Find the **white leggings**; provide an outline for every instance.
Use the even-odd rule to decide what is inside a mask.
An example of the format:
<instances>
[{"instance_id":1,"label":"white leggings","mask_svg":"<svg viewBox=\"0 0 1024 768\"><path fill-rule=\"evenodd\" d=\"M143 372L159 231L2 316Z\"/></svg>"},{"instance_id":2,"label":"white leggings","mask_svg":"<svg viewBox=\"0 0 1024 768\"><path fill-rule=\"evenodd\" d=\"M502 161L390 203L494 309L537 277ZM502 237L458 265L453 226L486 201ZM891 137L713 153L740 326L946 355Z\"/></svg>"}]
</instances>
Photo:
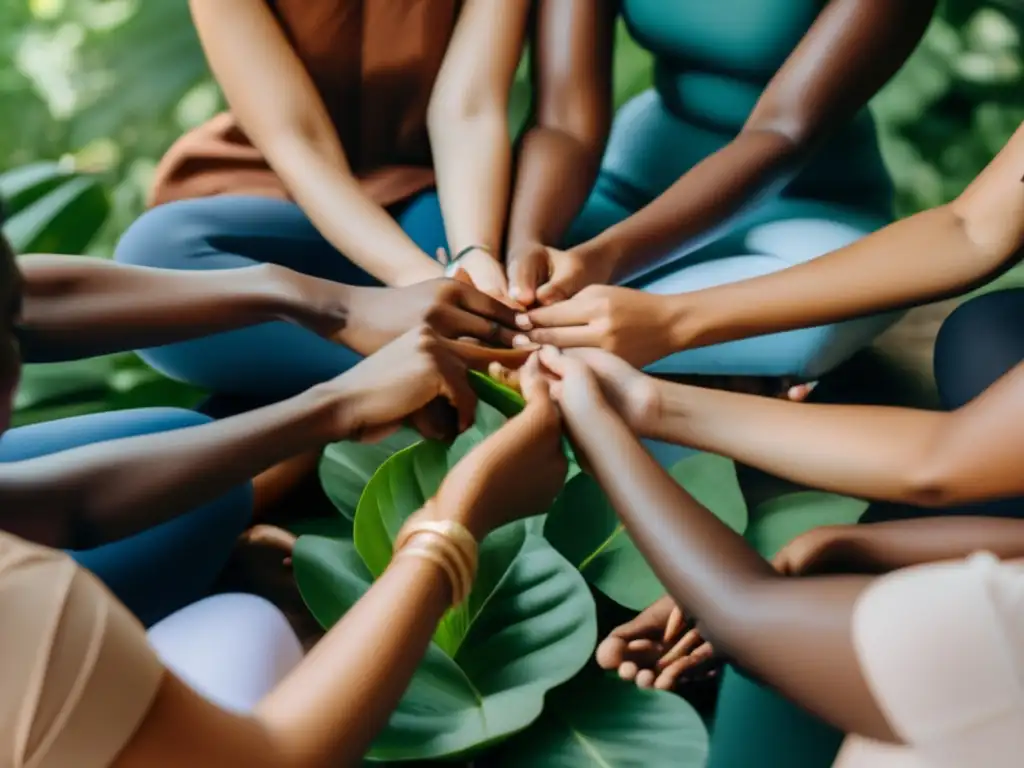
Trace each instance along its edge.
<instances>
[{"instance_id":1,"label":"white leggings","mask_svg":"<svg viewBox=\"0 0 1024 768\"><path fill-rule=\"evenodd\" d=\"M241 713L250 712L260 700L298 664L304 655L301 644L281 611L265 599L249 594L223 594L207 598L183 609L161 621L149 630L149 640L166 667L208 699L226 709Z\"/></svg>"}]
</instances>

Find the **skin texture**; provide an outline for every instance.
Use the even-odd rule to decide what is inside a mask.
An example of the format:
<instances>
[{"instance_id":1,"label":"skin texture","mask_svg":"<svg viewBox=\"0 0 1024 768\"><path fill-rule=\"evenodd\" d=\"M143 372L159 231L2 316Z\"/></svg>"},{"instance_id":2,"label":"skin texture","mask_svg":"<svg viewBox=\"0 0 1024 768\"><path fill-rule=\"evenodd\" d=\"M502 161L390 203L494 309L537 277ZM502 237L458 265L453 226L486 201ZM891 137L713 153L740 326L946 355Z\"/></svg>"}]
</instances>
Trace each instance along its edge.
<instances>
[{"instance_id":1,"label":"skin texture","mask_svg":"<svg viewBox=\"0 0 1024 768\"><path fill-rule=\"evenodd\" d=\"M81 257L34 255L18 259L23 281L20 333L24 357L30 362L51 362L156 346L272 320L295 322L364 354L370 354L424 321L447 339L466 336L509 345L512 338L513 310L483 294L463 280L439 278L404 288L371 288L344 285L308 276L272 264L227 271L185 272L137 267Z\"/></svg>"},{"instance_id":2,"label":"skin texture","mask_svg":"<svg viewBox=\"0 0 1024 768\"><path fill-rule=\"evenodd\" d=\"M507 280L500 262L507 228L510 246L535 242L540 235L560 236L582 204L596 174L609 119L609 97L596 98L594 89L608 91L609 83L591 72L610 70L610 49L598 53L594 42L609 36L614 9L612 0L589 3L584 0L529 2L525 0L466 0L430 100L428 125L448 239L453 256L469 246L481 246L459 261L475 285L488 294L507 300ZM235 115L314 224L337 249L387 285L407 285L440 276L443 267L417 248L385 211L362 192L319 96L265 3L248 0L190 0L193 16L210 65ZM515 167L507 124L508 101L512 80L531 26L531 9L538 6L536 17L539 105L536 121L526 135ZM581 94L566 98L577 81ZM522 177L511 194L513 174ZM509 228L510 205L515 219Z\"/></svg>"},{"instance_id":3,"label":"skin texture","mask_svg":"<svg viewBox=\"0 0 1024 768\"><path fill-rule=\"evenodd\" d=\"M559 252L547 246L561 241L584 203L597 176L612 117L611 77L615 18L619 3L615 0L540 0L534 4L537 8L531 66L535 103L531 121L520 142L514 199L510 215L508 245L508 274L511 296L527 307L539 299L547 302L555 298L548 292L536 293L559 263Z\"/></svg>"},{"instance_id":4,"label":"skin texture","mask_svg":"<svg viewBox=\"0 0 1024 768\"><path fill-rule=\"evenodd\" d=\"M525 349L534 344L596 347L626 353L631 363L642 366L675 351L776 332L815 326L913 306L969 292L1020 262L1024 249L1024 190L1020 173L1024 166L1024 127L1018 129L1006 146L954 202L904 219L823 257L769 275L676 296L653 297L624 288L594 287L582 291L575 299L555 307L537 309L516 319L521 328L530 332L520 342Z\"/></svg>"},{"instance_id":5,"label":"skin texture","mask_svg":"<svg viewBox=\"0 0 1024 768\"><path fill-rule=\"evenodd\" d=\"M568 359L584 365L606 400L631 431L641 436L683 444L730 458L794 482L855 497L936 507L953 506L1022 495L1024 484L1017 467L1024 440L1015 426L1023 415L1024 366L1016 367L976 399L954 412L937 412L867 406L798 404L665 382L641 373L610 353L590 349L574 350L564 355L545 347L541 359ZM799 538L781 552L773 563L778 573L879 573L914 564L959 557L984 548L1010 560L1024 556L1024 525L1015 521L971 517L885 523L861 528L820 529ZM702 607L669 588L688 615L670 619L676 604L669 600L658 602L633 622L618 628L600 650L600 663L645 686L672 687L681 675L711 654L707 647L687 662L682 658L699 647L707 631L687 633L690 612L707 621ZM690 563L689 555L676 553L679 563ZM789 437L783 443L769 437L782 433ZM746 662L731 649L726 653Z\"/></svg>"},{"instance_id":6,"label":"skin texture","mask_svg":"<svg viewBox=\"0 0 1024 768\"><path fill-rule=\"evenodd\" d=\"M231 715L202 700L170 675L142 727L116 764L117 768L189 764L200 767L238 764L285 768L356 765L399 701L452 597L445 573L432 562L398 557L368 592L326 636L296 670L263 700L252 719ZM561 420L538 376L539 385L528 389L528 407L464 458L417 517L461 522L478 537L520 516L538 512L551 502L563 483L566 465L560 446ZM525 473L536 480L528 485L520 481ZM179 738L184 731L193 735L189 740Z\"/></svg>"},{"instance_id":7,"label":"skin texture","mask_svg":"<svg viewBox=\"0 0 1024 768\"><path fill-rule=\"evenodd\" d=\"M332 440L380 437L407 419L427 435L451 436L472 424L476 399L466 377L466 365L486 365L488 350L439 338L431 329L413 329L341 377L281 404L207 426L163 435L157 450L147 439L128 439L66 452L56 464L47 458L0 466L0 509L66 517L76 516L97 538L128 533L134 528L123 516L132 507L153 507L164 517L213 497L280 458ZM242 765L272 768L356 765L399 699L451 598L451 585L438 565L413 558L400 558L288 678L264 700L252 718L221 711L168 672L144 723L115 763L119 768ZM455 490L445 485L423 514L460 522L479 537L519 515L534 514L549 504L563 483L566 467L561 451L559 418L534 364L523 389L530 401L525 411L469 454L452 474ZM21 361L14 329L21 310L22 280L9 246L0 238L0 380L5 408L0 433L6 430ZM17 514L1 521L5 529L17 531ZM536 481L530 484L518 482L525 473ZM489 481L465 482L485 475Z\"/></svg>"},{"instance_id":8,"label":"skin texture","mask_svg":"<svg viewBox=\"0 0 1024 768\"><path fill-rule=\"evenodd\" d=\"M532 2L525 0L471 0L464 4L431 97L428 112L428 127L448 242L454 255L473 245L485 247L468 254L459 262L479 288L488 294L506 297L508 288L503 268L499 261L511 190L512 150L507 121L509 93L526 38Z\"/></svg>"},{"instance_id":9,"label":"skin texture","mask_svg":"<svg viewBox=\"0 0 1024 768\"><path fill-rule=\"evenodd\" d=\"M850 576L793 580L782 577L739 536L686 493L646 452L623 418L608 404L598 379L579 358L569 357L546 347L540 358L556 380L551 387L575 446L583 455L632 538L672 597L701 617L700 632L745 669L813 713L845 731L888 741L896 741L891 729L877 707L862 676L851 636L851 616L856 600L869 583L866 577Z\"/></svg>"}]
</instances>

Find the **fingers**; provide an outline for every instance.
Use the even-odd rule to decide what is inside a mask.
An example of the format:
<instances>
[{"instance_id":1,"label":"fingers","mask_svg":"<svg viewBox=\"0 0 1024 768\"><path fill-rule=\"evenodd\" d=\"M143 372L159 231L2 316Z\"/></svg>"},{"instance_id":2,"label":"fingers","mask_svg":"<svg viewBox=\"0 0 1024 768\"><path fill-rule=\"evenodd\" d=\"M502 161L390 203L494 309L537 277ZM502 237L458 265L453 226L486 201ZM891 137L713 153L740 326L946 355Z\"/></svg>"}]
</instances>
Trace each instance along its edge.
<instances>
[{"instance_id":1,"label":"fingers","mask_svg":"<svg viewBox=\"0 0 1024 768\"><path fill-rule=\"evenodd\" d=\"M666 624L664 634L662 641L665 643L671 643L675 641L677 637L685 628L685 622L682 610L677 604L673 609Z\"/></svg>"},{"instance_id":2,"label":"fingers","mask_svg":"<svg viewBox=\"0 0 1024 768\"><path fill-rule=\"evenodd\" d=\"M548 400L552 399L548 382L541 369L539 358L535 353L523 366L519 372L520 392L528 403Z\"/></svg>"},{"instance_id":3,"label":"fingers","mask_svg":"<svg viewBox=\"0 0 1024 768\"><path fill-rule=\"evenodd\" d=\"M706 644L696 627L686 632L661 658L658 663L658 667L662 669L666 668L680 659L691 654L698 648Z\"/></svg>"},{"instance_id":4,"label":"fingers","mask_svg":"<svg viewBox=\"0 0 1024 768\"><path fill-rule=\"evenodd\" d=\"M608 637L598 647L596 656L599 665L606 669L616 669L627 660L627 652L631 643L642 640L658 642L662 639L667 623L675 605L671 598L665 597L655 603L632 620L615 628ZM643 653L646 646L638 646L631 650Z\"/></svg>"},{"instance_id":5,"label":"fingers","mask_svg":"<svg viewBox=\"0 0 1024 768\"><path fill-rule=\"evenodd\" d=\"M594 308L586 301L582 299L563 302L531 310L524 314L517 315L515 319L517 327L527 331L539 327L550 327L583 326L590 322L595 313Z\"/></svg>"},{"instance_id":6,"label":"fingers","mask_svg":"<svg viewBox=\"0 0 1024 768\"><path fill-rule=\"evenodd\" d=\"M460 359L466 366L475 370L486 372L491 363L496 362L509 369L519 369L527 360L531 353L525 350L503 349L490 348L451 339L442 339L446 348Z\"/></svg>"},{"instance_id":7,"label":"fingers","mask_svg":"<svg viewBox=\"0 0 1024 768\"><path fill-rule=\"evenodd\" d=\"M507 368L500 363L496 362L492 362L487 369L488 375L493 379L518 392L521 390L519 375L518 371Z\"/></svg>"},{"instance_id":8,"label":"fingers","mask_svg":"<svg viewBox=\"0 0 1024 768\"><path fill-rule=\"evenodd\" d=\"M691 654L678 659L661 670L654 682L653 687L659 690L669 691L674 689L683 677L693 672L695 668L714 657L713 647L706 643Z\"/></svg>"},{"instance_id":9,"label":"fingers","mask_svg":"<svg viewBox=\"0 0 1024 768\"><path fill-rule=\"evenodd\" d=\"M527 307L537 300L536 288L547 279L549 267L545 252L541 249L535 249L513 259L508 266L509 286L509 296Z\"/></svg>"},{"instance_id":10,"label":"fingers","mask_svg":"<svg viewBox=\"0 0 1024 768\"><path fill-rule=\"evenodd\" d=\"M511 348L519 334L496 319L492 320L457 307L447 307L443 317L434 323L446 338L471 337L487 344L499 344L507 348ZM508 314L513 315L513 309L507 308ZM489 297L484 297L497 304L501 304Z\"/></svg>"},{"instance_id":11,"label":"fingers","mask_svg":"<svg viewBox=\"0 0 1024 768\"><path fill-rule=\"evenodd\" d=\"M537 328L526 334L516 335L513 340L513 345L517 348L526 348L527 346L550 345L565 349L576 347L599 347L602 342L602 335L589 325L554 328Z\"/></svg>"},{"instance_id":12,"label":"fingers","mask_svg":"<svg viewBox=\"0 0 1024 768\"><path fill-rule=\"evenodd\" d=\"M512 307L486 294L476 290L462 290L459 294L457 300L458 306L480 317L495 321L508 329L517 329L515 318L517 313Z\"/></svg>"}]
</instances>

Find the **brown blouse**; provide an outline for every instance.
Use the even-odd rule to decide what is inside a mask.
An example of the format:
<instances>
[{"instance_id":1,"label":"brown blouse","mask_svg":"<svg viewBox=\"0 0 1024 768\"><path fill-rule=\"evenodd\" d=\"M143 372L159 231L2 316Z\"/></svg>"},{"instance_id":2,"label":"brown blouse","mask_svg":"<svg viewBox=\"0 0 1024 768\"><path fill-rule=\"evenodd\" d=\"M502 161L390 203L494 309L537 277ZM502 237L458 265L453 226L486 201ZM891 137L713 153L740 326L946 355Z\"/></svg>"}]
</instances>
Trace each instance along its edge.
<instances>
[{"instance_id":1,"label":"brown blouse","mask_svg":"<svg viewBox=\"0 0 1024 768\"><path fill-rule=\"evenodd\" d=\"M368 194L381 205L391 205L433 185L434 178L426 124L426 107L458 14L459 0L267 0L292 46L309 73L332 119L351 166ZM182 137L172 147L159 165L149 204L156 205L176 200L225 194L250 194L288 199L288 191L229 111L220 115Z\"/></svg>"}]
</instances>

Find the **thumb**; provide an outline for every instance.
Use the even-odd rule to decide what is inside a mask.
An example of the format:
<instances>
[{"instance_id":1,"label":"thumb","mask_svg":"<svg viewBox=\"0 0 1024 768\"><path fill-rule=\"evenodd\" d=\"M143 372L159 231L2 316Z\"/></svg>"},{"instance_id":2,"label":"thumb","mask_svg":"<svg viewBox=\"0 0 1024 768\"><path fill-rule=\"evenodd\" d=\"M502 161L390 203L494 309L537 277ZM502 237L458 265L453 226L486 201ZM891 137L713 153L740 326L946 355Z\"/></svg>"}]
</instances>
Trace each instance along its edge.
<instances>
[{"instance_id":1,"label":"thumb","mask_svg":"<svg viewBox=\"0 0 1024 768\"><path fill-rule=\"evenodd\" d=\"M547 278L548 264L545 253L540 249L534 249L512 260L508 267L509 287L510 297L525 306L529 306L537 300L536 287Z\"/></svg>"},{"instance_id":2,"label":"thumb","mask_svg":"<svg viewBox=\"0 0 1024 768\"><path fill-rule=\"evenodd\" d=\"M560 269L556 268L551 275L549 280L537 289L537 301L543 305L549 305L572 298L577 293L584 287L582 272L573 266Z\"/></svg>"}]
</instances>

